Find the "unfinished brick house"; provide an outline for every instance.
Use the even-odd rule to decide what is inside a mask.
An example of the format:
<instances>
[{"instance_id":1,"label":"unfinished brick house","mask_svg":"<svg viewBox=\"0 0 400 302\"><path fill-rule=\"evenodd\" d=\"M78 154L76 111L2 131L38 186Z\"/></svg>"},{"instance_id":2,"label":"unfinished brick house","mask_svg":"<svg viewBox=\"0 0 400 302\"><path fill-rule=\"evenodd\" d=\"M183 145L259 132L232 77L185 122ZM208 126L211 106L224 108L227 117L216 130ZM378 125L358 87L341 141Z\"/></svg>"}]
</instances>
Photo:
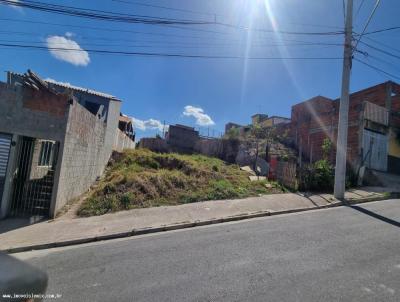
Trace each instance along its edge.
<instances>
[{"instance_id":1,"label":"unfinished brick house","mask_svg":"<svg viewBox=\"0 0 400 302\"><path fill-rule=\"evenodd\" d=\"M0 219L9 216L47 216L52 217L70 200L84 193L103 172L113 150L134 147L133 130L124 118L121 126L120 109L121 101L110 95L77 87L42 80L29 70L26 74L8 73L7 83L0 82ZM124 125L126 132L119 130Z\"/></svg>"},{"instance_id":2,"label":"unfinished brick house","mask_svg":"<svg viewBox=\"0 0 400 302\"><path fill-rule=\"evenodd\" d=\"M399 135L400 125L400 85L390 81L350 94L348 133L347 160L349 165L356 171L362 166L375 170L394 173L400 173L400 152ZM329 155L330 162L335 163L335 148L336 144L339 106L339 99L333 100L322 96L318 96L304 102L292 106L291 121L291 132L298 151L302 153L304 160L312 162L319 160L323 157L322 145L325 138L329 138L333 143L333 148Z\"/></svg>"}]
</instances>

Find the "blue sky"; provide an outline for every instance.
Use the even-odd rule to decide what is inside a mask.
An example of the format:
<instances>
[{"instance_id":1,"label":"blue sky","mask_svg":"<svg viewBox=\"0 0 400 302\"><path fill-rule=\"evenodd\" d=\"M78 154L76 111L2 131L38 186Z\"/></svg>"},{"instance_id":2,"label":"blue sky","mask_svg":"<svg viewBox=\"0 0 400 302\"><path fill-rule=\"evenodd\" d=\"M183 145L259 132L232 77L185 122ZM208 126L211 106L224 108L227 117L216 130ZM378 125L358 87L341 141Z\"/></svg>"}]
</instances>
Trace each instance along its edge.
<instances>
[{"instance_id":1,"label":"blue sky","mask_svg":"<svg viewBox=\"0 0 400 302\"><path fill-rule=\"evenodd\" d=\"M249 57L289 58L293 57L342 58L343 48L339 44L343 43L343 35L300 35L262 32L258 29L298 32L333 32L343 30L343 17L342 0L139 0L56 1L43 0L43 2L122 13L157 17L225 23L235 27L229 27L215 24L170 26L130 24L86 19L0 5L0 43L44 46L67 45L71 48L111 50L137 52L210 56L234 56L239 58L221 59L154 57L111 55L81 52L70 52L66 55L44 49L40 50L11 48L0 45L0 63L3 71L25 72L29 68L43 77L112 94L123 100L122 112L135 119L138 137L153 135L159 131L159 124L164 122L173 124L178 123L199 127L206 133L208 126L215 133L223 131L225 123L230 121L245 124L249 123L251 115L257 112L290 117L291 105L318 95L336 98L340 95L342 60L295 60L291 59L265 60L245 59ZM400 25L398 18L400 3L395 0L382 0L366 32ZM350 90L356 91L392 78L354 61ZM360 44L359 49L368 52L368 57L356 53L357 58L400 77L399 60ZM400 43L400 29L366 36L365 42L385 49L399 55ZM354 32L360 32L375 4L375 0L366 0L358 13L356 13L362 0L354 0ZM176 11L148 5L180 9ZM252 27L252 31L243 30Z\"/></svg>"}]
</instances>

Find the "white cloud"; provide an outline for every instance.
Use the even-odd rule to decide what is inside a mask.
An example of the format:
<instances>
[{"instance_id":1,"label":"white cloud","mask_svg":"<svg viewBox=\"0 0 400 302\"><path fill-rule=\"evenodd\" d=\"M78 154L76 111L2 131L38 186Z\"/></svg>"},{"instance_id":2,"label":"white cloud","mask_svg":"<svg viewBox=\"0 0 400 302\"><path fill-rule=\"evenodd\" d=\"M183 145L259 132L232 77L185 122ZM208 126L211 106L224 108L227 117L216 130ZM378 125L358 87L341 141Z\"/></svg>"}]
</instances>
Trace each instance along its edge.
<instances>
[{"instance_id":1,"label":"white cloud","mask_svg":"<svg viewBox=\"0 0 400 302\"><path fill-rule=\"evenodd\" d=\"M9 5L13 8L17 10L22 11L22 7L18 6L19 5L15 5L11 3ZM10 2L17 3L15 4L19 3L19 0L10 0Z\"/></svg>"},{"instance_id":2,"label":"white cloud","mask_svg":"<svg viewBox=\"0 0 400 302\"><path fill-rule=\"evenodd\" d=\"M152 119L144 120L136 119L138 118L131 117L134 128L137 129L144 131L149 130L158 130L163 131L164 125L158 120ZM168 130L167 127L166 125L164 130L166 131Z\"/></svg>"},{"instance_id":3,"label":"white cloud","mask_svg":"<svg viewBox=\"0 0 400 302\"><path fill-rule=\"evenodd\" d=\"M67 37L59 36L49 36L46 40L50 53L56 58L63 61L70 63L77 66L87 66L90 62L90 58L88 52L84 51L77 42ZM59 50L53 48L65 48L70 50Z\"/></svg>"},{"instance_id":4,"label":"white cloud","mask_svg":"<svg viewBox=\"0 0 400 302\"><path fill-rule=\"evenodd\" d=\"M209 115L205 114L203 109L198 107L193 107L195 106L187 105L189 106L185 106L184 109L183 115L187 116L191 116L195 118L196 120L196 124L202 126L207 126L214 125L215 123L211 118Z\"/></svg>"}]
</instances>

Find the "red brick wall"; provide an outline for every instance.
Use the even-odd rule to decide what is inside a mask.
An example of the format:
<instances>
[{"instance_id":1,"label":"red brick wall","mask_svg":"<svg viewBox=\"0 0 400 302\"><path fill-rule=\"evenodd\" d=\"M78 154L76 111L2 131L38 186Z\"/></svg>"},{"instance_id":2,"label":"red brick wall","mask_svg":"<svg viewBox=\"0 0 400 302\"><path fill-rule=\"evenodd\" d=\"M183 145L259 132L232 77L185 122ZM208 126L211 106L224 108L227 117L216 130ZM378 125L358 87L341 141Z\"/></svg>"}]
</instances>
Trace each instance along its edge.
<instances>
[{"instance_id":1,"label":"red brick wall","mask_svg":"<svg viewBox=\"0 0 400 302\"><path fill-rule=\"evenodd\" d=\"M58 117L63 117L66 113L68 101L68 97L64 95L55 95L46 91L38 91L25 89L24 92L23 103L23 107L35 111L42 111Z\"/></svg>"},{"instance_id":2,"label":"red brick wall","mask_svg":"<svg viewBox=\"0 0 400 302\"><path fill-rule=\"evenodd\" d=\"M292 114L291 133L298 149L301 148L305 160L310 160L315 161L323 158L322 144L325 138L331 139L333 146L329 159L334 163L336 154L335 147L336 147L338 116L339 108L339 100L332 100L319 96L305 102L292 106ZM348 151L348 162L353 165L359 160L360 150L360 129L362 129L362 105L365 100L386 108L386 95L387 83L383 83L352 94L350 95L349 117L348 140L347 153ZM392 98L392 105L391 109L394 111L400 111L400 95ZM400 117L393 117L391 122L400 125ZM396 84L392 83L394 89L400 91L400 86Z\"/></svg>"},{"instance_id":3,"label":"red brick wall","mask_svg":"<svg viewBox=\"0 0 400 302\"><path fill-rule=\"evenodd\" d=\"M390 118L390 123L395 127L396 127L400 128L400 85L394 84L393 85L393 92L397 95L392 97L392 110L393 112Z\"/></svg>"}]
</instances>

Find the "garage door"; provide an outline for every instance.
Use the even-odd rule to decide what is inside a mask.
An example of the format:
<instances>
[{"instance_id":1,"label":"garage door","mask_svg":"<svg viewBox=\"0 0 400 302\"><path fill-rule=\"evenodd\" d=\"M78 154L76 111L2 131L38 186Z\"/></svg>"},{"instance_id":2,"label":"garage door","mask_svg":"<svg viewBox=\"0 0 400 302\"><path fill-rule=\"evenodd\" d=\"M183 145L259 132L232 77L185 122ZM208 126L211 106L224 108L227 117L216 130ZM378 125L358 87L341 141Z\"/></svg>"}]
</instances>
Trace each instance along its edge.
<instances>
[{"instance_id":1,"label":"garage door","mask_svg":"<svg viewBox=\"0 0 400 302\"><path fill-rule=\"evenodd\" d=\"M364 129L363 142L363 146L364 162L366 166L371 169L382 171L387 171L388 149L388 139L387 135L385 135Z\"/></svg>"},{"instance_id":2,"label":"garage door","mask_svg":"<svg viewBox=\"0 0 400 302\"><path fill-rule=\"evenodd\" d=\"M2 198L4 188L6 172L7 172L7 168L10 150L11 140L11 135L0 133L0 203Z\"/></svg>"}]
</instances>

